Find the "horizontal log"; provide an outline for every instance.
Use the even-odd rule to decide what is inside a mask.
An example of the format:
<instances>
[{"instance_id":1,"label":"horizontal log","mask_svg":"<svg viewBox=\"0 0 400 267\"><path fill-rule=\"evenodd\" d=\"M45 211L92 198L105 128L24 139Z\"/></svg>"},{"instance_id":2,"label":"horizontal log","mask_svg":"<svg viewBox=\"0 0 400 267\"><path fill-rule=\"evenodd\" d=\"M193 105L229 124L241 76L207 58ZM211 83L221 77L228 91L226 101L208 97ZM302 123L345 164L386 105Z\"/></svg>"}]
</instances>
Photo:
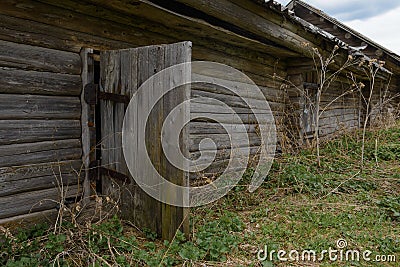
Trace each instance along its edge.
<instances>
[{"instance_id":1,"label":"horizontal log","mask_svg":"<svg viewBox=\"0 0 400 267\"><path fill-rule=\"evenodd\" d=\"M213 46L208 43L198 47L195 42L192 43L196 44L193 47L193 58L200 61L209 61L218 62L237 69L245 74L256 83L268 87L268 83L264 84L262 77L269 79L271 81L276 76L278 82L286 77L287 74L285 69L285 65L283 64L279 66L276 65L277 60L270 62L263 62L262 58L257 58L249 59L244 56L240 56L234 51L239 48L233 48L233 51L219 50L213 49ZM229 76L229 73L223 72L213 69L202 69L200 74L213 76L216 75L221 78L236 81L238 77ZM197 75L198 69L194 66L193 70ZM251 53L252 49L247 51Z\"/></svg>"},{"instance_id":2,"label":"horizontal log","mask_svg":"<svg viewBox=\"0 0 400 267\"><path fill-rule=\"evenodd\" d=\"M220 75L226 75L221 78L217 77L215 73L211 74L214 76L207 76L200 74L192 73L192 80L210 80L214 82L234 89L241 88L250 88L247 90L240 90L242 94L248 98L258 99L263 100L262 95L266 99L270 101L277 102L284 102L285 96L285 91L281 89L274 87L266 87L258 85L258 89L262 92L261 98L259 92L255 92L254 90L249 90L255 87L250 83L251 86L248 85L250 81L235 76L229 77L226 73ZM197 90L215 93L230 95L235 95L232 91L226 88L214 84L200 83L194 83L191 85L192 89Z\"/></svg>"},{"instance_id":3,"label":"horizontal log","mask_svg":"<svg viewBox=\"0 0 400 267\"><path fill-rule=\"evenodd\" d=\"M80 97L52 96L24 95L10 94L0 94L0 106L2 110L0 114L0 120L15 119L79 119L81 112Z\"/></svg>"},{"instance_id":4,"label":"horizontal log","mask_svg":"<svg viewBox=\"0 0 400 267\"><path fill-rule=\"evenodd\" d=\"M201 100L198 98L192 98L190 104L190 111L193 113L200 113L204 111L206 109L208 113L213 114L224 114L228 115L233 113L240 114L256 114L261 116L264 114L272 114L272 111L268 111L270 110L256 108L252 109L248 108L234 107L230 106L230 109L225 108L221 105L217 105L217 103L210 103L210 101L206 100Z\"/></svg>"},{"instance_id":5,"label":"horizontal log","mask_svg":"<svg viewBox=\"0 0 400 267\"><path fill-rule=\"evenodd\" d=\"M2 137L0 140L0 145L19 143L23 143L45 141L67 139L72 139L79 138L81 134L81 124L79 120L0 120L0 136Z\"/></svg>"},{"instance_id":6,"label":"horizontal log","mask_svg":"<svg viewBox=\"0 0 400 267\"><path fill-rule=\"evenodd\" d=\"M243 171L243 168L239 167L231 167L229 172L226 169L229 163L229 159L226 159L222 160L216 161L211 165L203 170L199 169L199 171L190 172L189 177L191 182L191 186L199 186L199 183L205 182L208 183L209 179L207 182L206 178L213 180L217 179L223 172L229 177L231 173L233 177L233 175L237 175L239 171ZM254 161L248 162L247 167L249 167L257 163L257 159L252 160Z\"/></svg>"},{"instance_id":7,"label":"horizontal log","mask_svg":"<svg viewBox=\"0 0 400 267\"><path fill-rule=\"evenodd\" d=\"M15 166L58 161L80 159L81 155L81 147L79 139L70 139L72 140L49 141L33 143L16 144L0 146L0 167Z\"/></svg>"},{"instance_id":8,"label":"horizontal log","mask_svg":"<svg viewBox=\"0 0 400 267\"><path fill-rule=\"evenodd\" d=\"M356 116L358 116L359 111L357 110L359 109L352 109L345 108L341 109L328 109L321 113L320 112L320 116L321 118L330 117L336 117L348 114L352 114Z\"/></svg>"},{"instance_id":9,"label":"horizontal log","mask_svg":"<svg viewBox=\"0 0 400 267\"><path fill-rule=\"evenodd\" d=\"M275 122L274 117L265 114L261 114L258 121L254 114L242 114L238 113L236 114L239 118L237 119L233 116L229 114L212 113L205 111L203 112L191 112L191 120L199 122L213 122L217 121L221 123L234 124L274 124Z\"/></svg>"},{"instance_id":10,"label":"horizontal log","mask_svg":"<svg viewBox=\"0 0 400 267\"><path fill-rule=\"evenodd\" d=\"M335 121L339 121L339 122L351 119L358 119L358 114L352 113L346 113L348 114L334 115L332 115L324 114L327 115L322 117L321 115L320 122Z\"/></svg>"},{"instance_id":11,"label":"horizontal log","mask_svg":"<svg viewBox=\"0 0 400 267\"><path fill-rule=\"evenodd\" d=\"M222 160L229 159L231 154L231 149L220 149L216 151L215 158L211 157L214 155L214 151L203 151L202 158L191 165L194 168L199 167L203 167L206 162L218 161ZM241 148L237 148L233 151L238 153L241 152L245 153L245 149L249 149L249 160L251 160L254 156L260 152L260 146L257 146L253 147ZM200 152L198 151L194 151L190 153L190 157L194 160L200 157Z\"/></svg>"},{"instance_id":12,"label":"horizontal log","mask_svg":"<svg viewBox=\"0 0 400 267\"><path fill-rule=\"evenodd\" d=\"M65 188L62 192L59 188L53 188L30 192L23 193L4 197L0 197L0 219L19 215L24 214L56 208L63 196L68 198L78 196L80 193L80 185L76 185Z\"/></svg>"},{"instance_id":13,"label":"horizontal log","mask_svg":"<svg viewBox=\"0 0 400 267\"><path fill-rule=\"evenodd\" d=\"M216 145L217 149L228 149L232 147L232 143L237 143L239 145L235 148L245 147L245 143L241 140L238 140L233 137L232 142L227 134L198 134L194 135L189 135L189 151L193 152L199 150L199 145L200 141L206 138L212 139ZM261 139L258 134L254 133L248 133L248 146L259 146L261 143ZM212 146L205 145L204 150L211 150L215 148Z\"/></svg>"},{"instance_id":14,"label":"horizontal log","mask_svg":"<svg viewBox=\"0 0 400 267\"><path fill-rule=\"evenodd\" d=\"M64 161L43 163L37 164L17 166L8 167L4 167L0 168L0 183L7 182L16 181L26 179L40 178L42 176L47 176L69 174L74 173L77 175L81 175L82 169L82 160L72 160L70 161Z\"/></svg>"},{"instance_id":15,"label":"horizontal log","mask_svg":"<svg viewBox=\"0 0 400 267\"><path fill-rule=\"evenodd\" d=\"M191 94L191 111L192 109L192 103L202 103L196 98L201 97L205 97L215 99L223 102L229 106L233 108L237 107L238 108L244 108L249 109L249 107L245 101L246 100L251 104L253 109L261 111L271 110L274 111L284 111L285 105L281 103L270 102L266 100L261 100L250 98L243 99L238 96L232 95L221 94L203 91L192 89Z\"/></svg>"},{"instance_id":16,"label":"horizontal log","mask_svg":"<svg viewBox=\"0 0 400 267\"><path fill-rule=\"evenodd\" d=\"M21 231L21 229L29 229L34 226L40 224L46 223L50 225L54 224L57 218L58 214L58 210L53 209L36 212L14 216L2 219L0 219L0 225L8 229L13 232Z\"/></svg>"},{"instance_id":17,"label":"horizontal log","mask_svg":"<svg viewBox=\"0 0 400 267\"><path fill-rule=\"evenodd\" d=\"M319 129L326 128L340 128L340 127L345 125L348 123L357 123L358 125L358 118L345 118L347 119L337 120L326 120L321 122L319 127L321 128Z\"/></svg>"},{"instance_id":18,"label":"horizontal log","mask_svg":"<svg viewBox=\"0 0 400 267\"><path fill-rule=\"evenodd\" d=\"M53 95L79 96L82 89L82 83L79 75L62 74L56 73L46 72L30 71L6 68L0 68L0 93L17 94L30 94Z\"/></svg>"},{"instance_id":19,"label":"horizontal log","mask_svg":"<svg viewBox=\"0 0 400 267\"><path fill-rule=\"evenodd\" d=\"M75 74L80 74L81 64L81 60L79 54L57 50L22 44L18 44L13 42L1 41L0 39L0 66L7 67L29 70L58 73Z\"/></svg>"},{"instance_id":20,"label":"horizontal log","mask_svg":"<svg viewBox=\"0 0 400 267\"><path fill-rule=\"evenodd\" d=\"M282 46L285 46L292 50L300 53L306 55L307 53L304 43L310 43L311 41L305 39L294 32L284 28L279 25L272 22L249 11L234 4L229 1L220 1L202 0L198 1L182 0L177 1L199 10L209 15L222 20L231 23L237 27L239 27L259 36L265 37Z\"/></svg>"},{"instance_id":21,"label":"horizontal log","mask_svg":"<svg viewBox=\"0 0 400 267\"><path fill-rule=\"evenodd\" d=\"M94 49L103 50L114 48L128 48L136 46L135 44L116 40L112 40L104 37L96 36L92 34L79 32L72 30L63 29L54 25L36 22L31 20L27 24L27 20L15 17L0 14L0 25L1 29L0 34L0 39L20 43L66 51L69 51L79 53L82 47L90 47Z\"/></svg>"},{"instance_id":22,"label":"horizontal log","mask_svg":"<svg viewBox=\"0 0 400 267\"><path fill-rule=\"evenodd\" d=\"M226 131L223 126L217 123L205 122L196 122L194 121L189 123L189 134L202 134L213 133L218 134L218 133L222 134L227 132ZM246 132L250 132L255 133L257 128L258 130L258 125L256 124L244 124L239 126L238 124L225 124L225 126L234 132L242 132L243 127L244 127Z\"/></svg>"},{"instance_id":23,"label":"horizontal log","mask_svg":"<svg viewBox=\"0 0 400 267\"><path fill-rule=\"evenodd\" d=\"M20 231L22 229L29 229L33 226L45 223L53 226L56 221L58 216L60 215L60 210L52 208L51 209L14 216L2 219L0 219L0 225L10 230L12 233ZM89 222L97 222L106 216L103 212L101 204L92 201L87 204L83 206L79 213L77 217L71 218L72 214L69 212L62 212L62 217L64 222L72 222L77 221L78 224L83 224ZM72 203L66 206L69 206L69 208L73 208L76 203Z\"/></svg>"},{"instance_id":24,"label":"horizontal log","mask_svg":"<svg viewBox=\"0 0 400 267\"><path fill-rule=\"evenodd\" d=\"M18 181L12 181L2 182L0 185L0 197L11 195L19 193L32 191L50 188L57 187L65 187L77 184L82 181L79 176L75 173L65 173L61 174L55 173L54 175L44 176L34 178L17 180Z\"/></svg>"}]
</instances>

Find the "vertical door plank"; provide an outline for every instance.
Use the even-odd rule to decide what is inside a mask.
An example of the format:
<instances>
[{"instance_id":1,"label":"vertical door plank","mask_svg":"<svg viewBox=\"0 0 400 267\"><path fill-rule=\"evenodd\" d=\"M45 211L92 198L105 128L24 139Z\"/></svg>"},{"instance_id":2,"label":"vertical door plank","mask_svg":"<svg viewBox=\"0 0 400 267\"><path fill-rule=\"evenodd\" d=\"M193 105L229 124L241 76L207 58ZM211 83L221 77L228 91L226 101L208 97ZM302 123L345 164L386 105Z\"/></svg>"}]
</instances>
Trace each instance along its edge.
<instances>
[{"instance_id":1,"label":"vertical door plank","mask_svg":"<svg viewBox=\"0 0 400 267\"><path fill-rule=\"evenodd\" d=\"M101 52L101 82L100 91L126 95L132 97L142 83L156 73L169 66L190 61L191 57L191 42L185 42L176 44L142 47L140 48ZM114 181L108 177L102 177L103 194L112 196L115 200L119 199L122 218L130 221L141 228L147 228L159 234L162 238L171 240L174 236L177 229L188 233L187 209L162 204L148 195L136 184L132 178L130 184L125 184L118 181ZM155 169L168 180L179 185L186 185L188 176L185 172L177 169L170 164L163 153L161 141L161 134L163 122L167 115L176 105L189 98L190 94L189 87L187 86L169 94L156 104L151 113L146 125L146 148ZM130 175L124 159L122 147L122 129L125 111L125 105L107 100L101 100L101 126L102 142L101 146L102 152L101 162L103 166L125 174ZM141 116L141 108L152 106L152 97L158 90L162 90L160 86L164 79L156 79L149 88L149 98L144 97L140 99L138 107L132 116ZM141 164L142 156L147 151L133 151L135 159L134 163L142 175L150 175L151 171ZM183 73L178 73L172 77L162 77L167 79L168 85L174 85L182 79L190 80L190 68ZM188 157L187 149L188 133L184 130L181 140L182 149ZM177 195L177 192L167 192L171 198L182 197ZM188 107L181 116L190 116Z\"/></svg>"},{"instance_id":2,"label":"vertical door plank","mask_svg":"<svg viewBox=\"0 0 400 267\"><path fill-rule=\"evenodd\" d=\"M83 203L88 204L90 200L90 181L89 176L90 154L91 147L90 136L89 121L90 111L90 107L85 101L83 88L82 87L81 100L81 123L82 131L81 135L82 141L82 159L84 170L83 193ZM88 48L84 48L81 52L82 64L82 72L81 76L83 87L87 84L93 83L94 75L94 65L93 58L88 55L94 51Z\"/></svg>"}]
</instances>

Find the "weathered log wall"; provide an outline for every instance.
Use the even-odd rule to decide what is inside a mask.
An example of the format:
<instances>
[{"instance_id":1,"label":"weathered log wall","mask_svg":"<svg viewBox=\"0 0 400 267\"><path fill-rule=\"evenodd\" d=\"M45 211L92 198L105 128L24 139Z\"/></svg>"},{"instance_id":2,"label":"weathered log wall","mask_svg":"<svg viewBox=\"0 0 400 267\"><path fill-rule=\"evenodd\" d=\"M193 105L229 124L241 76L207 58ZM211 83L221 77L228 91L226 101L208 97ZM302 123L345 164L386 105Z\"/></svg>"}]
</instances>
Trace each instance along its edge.
<instances>
[{"instance_id":1,"label":"weathered log wall","mask_svg":"<svg viewBox=\"0 0 400 267\"><path fill-rule=\"evenodd\" d=\"M345 77L341 77L330 83L328 87L325 87L321 93L319 119L319 136L322 138L327 138L338 132L353 129L359 127L363 118L362 107L360 101L360 93L352 87L352 82ZM315 110L316 100L316 88L308 92L305 84L310 83L309 76L310 71L306 71L301 73L293 73L288 76L289 83L288 88L288 97L289 101L286 107L289 117L288 121L291 121L290 127L285 130L289 131L285 135L294 136L293 140L297 140L302 144L313 137L312 132L316 130L315 124L316 118ZM312 65L308 68L312 70Z\"/></svg>"},{"instance_id":2,"label":"weathered log wall","mask_svg":"<svg viewBox=\"0 0 400 267\"><path fill-rule=\"evenodd\" d=\"M79 191L81 160L81 154L80 95L82 86L80 76L81 61L79 55L75 53L62 51L0 40L0 183L0 220L6 218L55 208L61 197L76 196Z\"/></svg>"},{"instance_id":3,"label":"weathered log wall","mask_svg":"<svg viewBox=\"0 0 400 267\"><path fill-rule=\"evenodd\" d=\"M38 197L32 198L32 192L39 192L36 196L49 196L50 192L56 193L54 182L61 179L72 185L78 184L76 172L81 164L81 131L80 126L81 110L80 93L82 89L80 52L83 46L99 50L129 48L155 44L163 44L190 40L193 44L192 59L213 61L223 63L243 71L260 87L269 102L277 123L280 142L291 134L285 127L288 121L287 113L301 115L301 96L292 88L282 89L282 79L288 76L287 68L292 59L305 54L304 42L319 44L328 49L332 44L294 24L270 10L261 9L251 1L177 1L189 8L205 10L196 14L177 14L178 10L170 10L158 7L155 1L139 1L67 0L63 1L49 0L2 0L0 4L0 179L0 207L11 204L12 196L29 201L38 201ZM360 124L359 101L358 96L348 95L330 107L321 118L321 135L329 135L343 126L351 128ZM198 120L190 124L191 151L194 158L198 153L198 142L204 137L214 136L219 146L214 172L221 170L226 161L229 150L222 129L210 121ZM250 137L251 154L256 154L258 143L257 128L249 111L232 95L220 88L201 85L192 89L192 97L207 96L219 99L233 106L243 119ZM218 106L197 102L191 107L194 114L218 112ZM29 207L26 203L14 213L8 206L0 214L0 219L29 212ZM345 88L339 83L334 85L323 100L325 104ZM40 214L40 210L50 209L52 205L34 209ZM46 171L38 170L44 164ZM289 110L288 103L295 108ZM250 12L253 19L248 21Z\"/></svg>"},{"instance_id":4,"label":"weathered log wall","mask_svg":"<svg viewBox=\"0 0 400 267\"><path fill-rule=\"evenodd\" d=\"M0 2L0 86L0 132L2 137L0 141L0 174L2 181L0 191L1 210L0 219L12 216L28 213L33 204L39 201L41 196L49 198L52 191L55 197L59 195L56 189L60 181L76 186L83 178L81 155L81 110L80 95L82 88L80 75L81 67L80 51L84 46L99 50L127 48L189 40L193 42L192 60L209 60L226 64L243 71L261 87L277 116L281 114L284 105L281 100L280 81L275 81L272 77L276 74L282 77L286 76L285 65L279 62L279 57L294 56L296 52L248 38L202 21L181 16L161 9L150 3L142 2L136 6L126 8L111 2L93 3L89 1L78 1L68 0L61 3L57 1L7 0ZM193 95L209 94L233 101L222 92L213 92L205 88L193 91ZM202 128L210 126L199 121L192 140L196 142L202 135ZM52 209L54 204L35 205L35 212ZM22 201L23 205L16 210L11 206L13 197ZM255 136L255 127L248 121L250 134ZM226 159L226 154L220 152L220 156ZM21 175L25 170L30 175ZM39 167L48 171L39 171ZM253 146L257 145L257 137Z\"/></svg>"}]
</instances>

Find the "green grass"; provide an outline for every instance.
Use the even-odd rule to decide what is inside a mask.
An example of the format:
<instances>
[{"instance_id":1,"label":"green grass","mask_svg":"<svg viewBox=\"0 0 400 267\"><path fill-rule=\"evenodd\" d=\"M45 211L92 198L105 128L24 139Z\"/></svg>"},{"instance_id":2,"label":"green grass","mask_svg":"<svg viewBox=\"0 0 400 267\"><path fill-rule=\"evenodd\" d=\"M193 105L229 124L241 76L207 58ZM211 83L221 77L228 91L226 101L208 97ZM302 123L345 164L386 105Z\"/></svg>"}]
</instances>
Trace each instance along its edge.
<instances>
[{"instance_id":1,"label":"green grass","mask_svg":"<svg viewBox=\"0 0 400 267\"><path fill-rule=\"evenodd\" d=\"M238 186L223 198L209 205L192 209L191 218L192 231L190 242L179 232L173 242L161 242L150 230L139 231L115 217L102 223L83 227L65 223L59 234L53 234L53 229L39 226L28 231L22 231L17 235L0 237L0 266L88 266L133 266L400 266L400 127L367 132L365 168L360 173L360 133L349 134L337 139L324 143L321 152L323 165L317 168L315 153L311 150L305 150L295 155L284 155L275 161L271 171L261 188L252 194L247 191L252 169L248 171ZM346 240L348 249L363 251L372 250L372 259L377 254L396 256L397 262L361 262L331 261L327 258L317 262L282 262L274 255L272 261L258 261L257 252L266 245L269 250L314 250L318 253L325 249L335 248L338 239Z\"/></svg>"}]
</instances>

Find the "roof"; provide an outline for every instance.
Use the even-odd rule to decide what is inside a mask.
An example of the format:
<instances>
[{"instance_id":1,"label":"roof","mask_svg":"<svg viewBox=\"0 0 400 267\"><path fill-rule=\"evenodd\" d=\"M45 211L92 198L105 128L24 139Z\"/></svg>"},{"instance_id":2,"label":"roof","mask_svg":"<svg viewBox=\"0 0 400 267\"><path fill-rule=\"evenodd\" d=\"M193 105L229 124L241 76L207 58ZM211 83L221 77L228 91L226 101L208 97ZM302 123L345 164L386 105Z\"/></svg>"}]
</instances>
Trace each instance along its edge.
<instances>
[{"instance_id":1,"label":"roof","mask_svg":"<svg viewBox=\"0 0 400 267\"><path fill-rule=\"evenodd\" d=\"M347 44L350 48L354 48L362 52L367 56L371 58L376 58L380 60L386 60L388 57L393 59L398 63L400 63L400 57L395 53L373 41L367 37L356 31L320 10L300 0L293 0L283 8L292 11L293 15L306 21L316 27L334 36L339 40Z\"/></svg>"}]
</instances>

